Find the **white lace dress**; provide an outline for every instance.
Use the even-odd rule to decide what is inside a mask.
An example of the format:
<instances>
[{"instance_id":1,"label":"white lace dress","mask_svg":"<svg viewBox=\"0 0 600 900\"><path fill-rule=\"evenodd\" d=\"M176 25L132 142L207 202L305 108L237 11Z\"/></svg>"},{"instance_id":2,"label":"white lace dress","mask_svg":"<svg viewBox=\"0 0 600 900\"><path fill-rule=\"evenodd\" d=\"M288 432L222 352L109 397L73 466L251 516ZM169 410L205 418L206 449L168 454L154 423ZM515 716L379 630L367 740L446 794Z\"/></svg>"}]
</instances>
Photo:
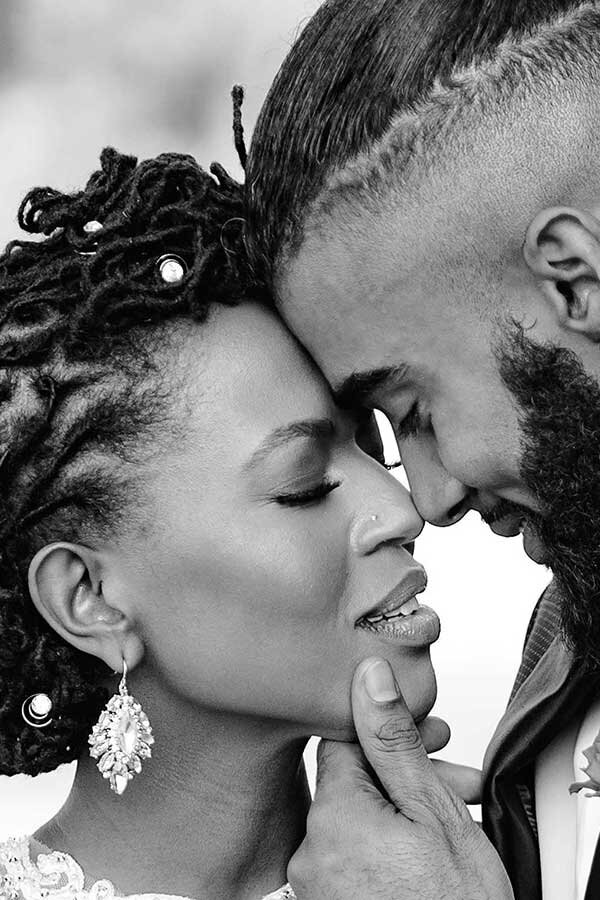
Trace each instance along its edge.
<instances>
[{"instance_id":1,"label":"white lace dress","mask_svg":"<svg viewBox=\"0 0 600 900\"><path fill-rule=\"evenodd\" d=\"M66 854L58 851L41 852L32 860L32 844L29 837L13 838L0 845L0 900L188 900L192 899L156 893L123 896L119 894L109 880L103 879L86 888L86 879L81 868L73 858ZM294 892L288 884L266 896L261 900L295 900Z\"/></svg>"}]
</instances>

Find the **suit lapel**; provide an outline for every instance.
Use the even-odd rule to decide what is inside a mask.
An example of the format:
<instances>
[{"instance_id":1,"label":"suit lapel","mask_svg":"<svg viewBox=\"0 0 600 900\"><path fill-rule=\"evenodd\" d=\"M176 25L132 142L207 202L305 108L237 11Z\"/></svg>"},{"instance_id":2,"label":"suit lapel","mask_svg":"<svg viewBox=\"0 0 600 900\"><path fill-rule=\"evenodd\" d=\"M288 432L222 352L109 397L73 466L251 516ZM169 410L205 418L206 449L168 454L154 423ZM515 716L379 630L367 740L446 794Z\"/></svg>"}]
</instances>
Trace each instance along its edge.
<instances>
[{"instance_id":1,"label":"suit lapel","mask_svg":"<svg viewBox=\"0 0 600 900\"><path fill-rule=\"evenodd\" d=\"M572 658L557 633L557 600L555 590L551 587L540 602L528 634L522 665L509 706L492 739L484 763L484 787L483 810L484 828L497 848L511 878L517 900L541 900L541 875L534 813L533 779L535 758L551 739L575 717L581 715L597 692L599 684L598 675L584 675L573 663ZM550 609L550 616L543 615L545 603Z\"/></svg>"},{"instance_id":2,"label":"suit lapel","mask_svg":"<svg viewBox=\"0 0 600 900\"><path fill-rule=\"evenodd\" d=\"M539 731L544 730L545 720L539 716L540 708L549 704L554 707L552 701L557 699L572 676L572 660L560 637L556 636L535 668L514 694L505 713L494 734L487 750L484 762L484 772L510 768L520 765L532 752L531 741L537 739Z\"/></svg>"},{"instance_id":3,"label":"suit lapel","mask_svg":"<svg viewBox=\"0 0 600 900\"><path fill-rule=\"evenodd\" d=\"M599 837L589 877L585 896L583 900L596 900L600 895L600 837Z\"/></svg>"},{"instance_id":4,"label":"suit lapel","mask_svg":"<svg viewBox=\"0 0 600 900\"><path fill-rule=\"evenodd\" d=\"M553 581L544 592L534 610L527 630L520 667L511 694L510 703L523 684L529 677L556 637L560 632L560 596L556 586Z\"/></svg>"}]
</instances>

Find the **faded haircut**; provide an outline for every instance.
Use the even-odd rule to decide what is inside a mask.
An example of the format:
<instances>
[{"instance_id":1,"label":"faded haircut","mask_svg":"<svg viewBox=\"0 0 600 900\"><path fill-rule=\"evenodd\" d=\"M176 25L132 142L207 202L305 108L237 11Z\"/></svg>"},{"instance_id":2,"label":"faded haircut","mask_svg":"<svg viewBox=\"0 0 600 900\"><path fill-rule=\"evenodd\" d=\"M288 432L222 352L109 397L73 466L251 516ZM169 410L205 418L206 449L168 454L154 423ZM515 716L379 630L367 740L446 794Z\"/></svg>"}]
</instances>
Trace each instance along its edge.
<instances>
[{"instance_id":1,"label":"faded haircut","mask_svg":"<svg viewBox=\"0 0 600 900\"><path fill-rule=\"evenodd\" d=\"M512 148L511 159L538 149L527 112L533 107L543 119L554 105L555 94L562 106L581 107L587 94L596 93L600 80L600 4L589 3L542 26L532 34L518 38L508 35L491 58L463 69L456 69L449 80L437 80L429 93L410 110L396 116L384 136L369 149L359 154L342 167L332 171L322 190L305 211L305 226L317 227L342 206L342 217L347 221L364 209L376 213L384 206L392 206L426 184L426 179L441 169L456 176L462 160L470 153L476 158L478 143L504 141L510 133ZM548 167L545 161L533 175L537 180ZM546 156L556 165L552 146L546 146ZM554 121L559 128L562 114L556 110ZM520 176L518 180L523 187L527 181Z\"/></svg>"},{"instance_id":2,"label":"faded haircut","mask_svg":"<svg viewBox=\"0 0 600 900\"><path fill-rule=\"evenodd\" d=\"M600 39L600 5L569 0L469 0L330 0L316 13L285 60L262 109L252 142L247 165L248 244L255 271L272 284L279 264L299 249L308 215L317 223L343 198L354 204L374 202L389 188L390 178L405 180L411 167L424 167L485 114L492 114L517 95L534 97L539 81L553 88L559 80L578 79L582 84L596 66Z\"/></svg>"}]
</instances>

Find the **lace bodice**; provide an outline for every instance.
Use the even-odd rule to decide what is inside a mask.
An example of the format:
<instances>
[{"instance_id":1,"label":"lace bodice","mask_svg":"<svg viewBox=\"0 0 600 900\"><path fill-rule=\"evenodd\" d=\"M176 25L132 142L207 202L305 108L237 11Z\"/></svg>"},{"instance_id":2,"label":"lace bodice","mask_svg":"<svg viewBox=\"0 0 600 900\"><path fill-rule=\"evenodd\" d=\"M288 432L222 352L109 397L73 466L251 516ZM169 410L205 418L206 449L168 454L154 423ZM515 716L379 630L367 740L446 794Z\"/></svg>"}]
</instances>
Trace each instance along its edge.
<instances>
[{"instance_id":1,"label":"lace bodice","mask_svg":"<svg viewBox=\"0 0 600 900\"><path fill-rule=\"evenodd\" d=\"M117 892L111 882L105 879L99 880L86 889L84 872L74 859L65 853L54 851L39 854L35 860L31 859L30 838L24 837L10 840L0 845L0 900L187 900L191 899L156 893L123 896ZM287 885L263 898L263 900L296 900L291 886Z\"/></svg>"}]
</instances>

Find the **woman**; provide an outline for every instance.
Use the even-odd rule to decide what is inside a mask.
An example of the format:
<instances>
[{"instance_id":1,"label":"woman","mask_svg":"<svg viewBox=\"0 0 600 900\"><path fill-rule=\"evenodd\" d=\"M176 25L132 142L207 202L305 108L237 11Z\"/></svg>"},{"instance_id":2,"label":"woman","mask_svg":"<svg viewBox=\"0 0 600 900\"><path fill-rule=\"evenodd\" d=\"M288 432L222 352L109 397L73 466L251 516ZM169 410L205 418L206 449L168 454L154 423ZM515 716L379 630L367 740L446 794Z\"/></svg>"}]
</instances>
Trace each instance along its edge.
<instances>
[{"instance_id":1,"label":"woman","mask_svg":"<svg viewBox=\"0 0 600 900\"><path fill-rule=\"evenodd\" d=\"M424 572L405 548L423 525L405 490L356 445L357 424L339 413L318 373L275 316L259 302L245 274L239 236L240 188L216 165L212 179L188 156L166 155L141 163L107 149L84 191L69 197L47 188L30 192L19 213L22 227L47 239L9 244L0 269L1 452L0 665L0 772L40 773L77 758L77 776L67 804L31 839L7 843L0 853L5 895L18 899L166 894L202 898L260 898L285 882L287 862L302 839L309 800L301 754L310 734L353 740L349 686L355 665L366 656L383 653L390 659L414 716L424 717L433 704L436 686L427 648L439 636L438 618L415 599L425 586Z\"/></svg>"}]
</instances>

